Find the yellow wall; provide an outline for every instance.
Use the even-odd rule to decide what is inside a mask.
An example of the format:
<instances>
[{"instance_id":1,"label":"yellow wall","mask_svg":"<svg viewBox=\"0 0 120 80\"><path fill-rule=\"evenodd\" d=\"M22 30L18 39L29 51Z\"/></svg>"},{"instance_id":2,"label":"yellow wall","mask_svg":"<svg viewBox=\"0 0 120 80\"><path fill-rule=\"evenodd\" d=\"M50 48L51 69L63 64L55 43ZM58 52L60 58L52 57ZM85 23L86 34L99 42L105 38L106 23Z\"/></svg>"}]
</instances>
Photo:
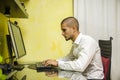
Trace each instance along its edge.
<instances>
[{"instance_id":1,"label":"yellow wall","mask_svg":"<svg viewBox=\"0 0 120 80\"><path fill-rule=\"evenodd\" d=\"M20 27L21 27L22 32L24 40L27 53L28 54L20 59L19 58L19 62L24 63L28 63L40 61L50 58L57 59L62 57L66 55L69 51L71 47L71 42L66 42L64 38L61 34L60 26L60 22L66 17L74 15L73 14L73 5L72 0L28 0L28 2L26 2L26 6L28 14L29 14L29 18L27 19L17 19L18 22ZM26 74L27 74L27 79L30 80L34 80L32 79L38 80L36 79L43 80L61 80L56 78L48 78L44 76L45 74L43 73L39 74L35 72L37 71L30 71L27 69L28 70L23 70L23 71L18 73L17 75L19 78ZM13 19L13 21L16 20L16 19ZM34 76L31 76L32 75Z\"/></svg>"},{"instance_id":2,"label":"yellow wall","mask_svg":"<svg viewBox=\"0 0 120 80\"><path fill-rule=\"evenodd\" d=\"M0 56L1 56L5 58L9 57L7 56L8 54L6 42L6 35L8 34L7 25L7 19L4 15L0 13Z\"/></svg>"},{"instance_id":3,"label":"yellow wall","mask_svg":"<svg viewBox=\"0 0 120 80\"><path fill-rule=\"evenodd\" d=\"M28 54L20 59L19 58L19 62L25 63L39 61L50 58L52 58L56 59L62 57L68 53L71 46L71 42L66 42L64 38L61 34L60 26L60 22L66 17L74 15L73 14L73 5L72 0L34 0L28 0L25 5L26 5L27 11L29 15L29 18L27 19L12 19L13 21L16 20L18 21L19 25L21 28L24 40L27 53Z\"/></svg>"},{"instance_id":4,"label":"yellow wall","mask_svg":"<svg viewBox=\"0 0 120 80\"><path fill-rule=\"evenodd\" d=\"M26 49L27 53L27 55L19 59L19 62L22 63L29 63L33 62L40 61L50 58L57 59L62 57L66 55L69 51L71 47L71 42L66 42L64 38L61 34L60 26L60 22L66 17L71 16L73 16L73 1L71 0L26 0L26 3L25 3L28 14L29 14L29 18L27 19L10 19L13 21L18 21L18 25L20 26L22 33ZM0 37L0 55L7 57L8 53L7 49L5 36L8 32L7 31L7 18L3 15L0 12ZM22 74L23 73L19 73L21 74L17 76L21 76ZM30 72L24 71L28 73ZM31 74L30 75L32 78Z\"/></svg>"},{"instance_id":5,"label":"yellow wall","mask_svg":"<svg viewBox=\"0 0 120 80\"><path fill-rule=\"evenodd\" d=\"M8 53L6 43L6 34L8 33L7 26L7 19L4 15L0 13L0 63L5 61L2 59L8 58ZM6 76L2 74L2 70L0 68L0 80L5 80Z\"/></svg>"}]
</instances>

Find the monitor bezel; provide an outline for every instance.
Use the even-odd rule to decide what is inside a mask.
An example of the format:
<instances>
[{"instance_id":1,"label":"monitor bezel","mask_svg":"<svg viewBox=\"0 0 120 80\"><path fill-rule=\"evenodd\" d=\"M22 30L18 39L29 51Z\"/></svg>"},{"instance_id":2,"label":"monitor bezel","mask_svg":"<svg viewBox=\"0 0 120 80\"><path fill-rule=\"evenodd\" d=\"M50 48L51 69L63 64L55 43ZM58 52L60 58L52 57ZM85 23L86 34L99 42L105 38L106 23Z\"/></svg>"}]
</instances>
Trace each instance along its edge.
<instances>
[{"instance_id":1,"label":"monitor bezel","mask_svg":"<svg viewBox=\"0 0 120 80\"><path fill-rule=\"evenodd\" d=\"M16 57L18 59L24 56L25 54L26 56L26 51L24 43L23 38L21 31L21 29L19 27L20 26L18 26L9 20L8 21L8 28L9 34L11 38L12 47L13 47L14 54ZM19 30L22 42L25 53L23 55L19 55L18 49L16 44L15 37L13 32L12 25L13 25L17 28L19 29L17 30Z\"/></svg>"}]
</instances>

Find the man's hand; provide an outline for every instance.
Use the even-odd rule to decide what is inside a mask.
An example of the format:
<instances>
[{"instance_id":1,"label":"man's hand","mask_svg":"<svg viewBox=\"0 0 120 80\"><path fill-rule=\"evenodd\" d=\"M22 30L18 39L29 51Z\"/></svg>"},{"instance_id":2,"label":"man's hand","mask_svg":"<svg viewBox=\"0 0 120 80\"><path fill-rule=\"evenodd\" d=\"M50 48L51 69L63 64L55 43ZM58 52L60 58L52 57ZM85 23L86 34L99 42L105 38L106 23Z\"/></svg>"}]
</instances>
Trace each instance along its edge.
<instances>
[{"instance_id":1,"label":"man's hand","mask_svg":"<svg viewBox=\"0 0 120 80\"><path fill-rule=\"evenodd\" d=\"M47 66L51 65L57 67L58 66L58 62L55 60L50 59L43 61L43 63L46 67Z\"/></svg>"}]
</instances>

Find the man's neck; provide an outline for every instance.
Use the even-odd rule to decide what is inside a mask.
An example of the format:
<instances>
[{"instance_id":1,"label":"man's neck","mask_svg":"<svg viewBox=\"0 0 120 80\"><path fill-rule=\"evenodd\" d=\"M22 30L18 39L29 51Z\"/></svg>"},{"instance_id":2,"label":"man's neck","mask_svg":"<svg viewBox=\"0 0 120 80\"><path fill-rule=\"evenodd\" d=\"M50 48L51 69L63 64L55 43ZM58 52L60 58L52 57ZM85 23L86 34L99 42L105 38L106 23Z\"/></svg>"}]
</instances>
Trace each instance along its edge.
<instances>
[{"instance_id":1,"label":"man's neck","mask_svg":"<svg viewBox=\"0 0 120 80\"><path fill-rule=\"evenodd\" d=\"M74 42L80 33L78 30L74 35L72 39L73 43Z\"/></svg>"}]
</instances>

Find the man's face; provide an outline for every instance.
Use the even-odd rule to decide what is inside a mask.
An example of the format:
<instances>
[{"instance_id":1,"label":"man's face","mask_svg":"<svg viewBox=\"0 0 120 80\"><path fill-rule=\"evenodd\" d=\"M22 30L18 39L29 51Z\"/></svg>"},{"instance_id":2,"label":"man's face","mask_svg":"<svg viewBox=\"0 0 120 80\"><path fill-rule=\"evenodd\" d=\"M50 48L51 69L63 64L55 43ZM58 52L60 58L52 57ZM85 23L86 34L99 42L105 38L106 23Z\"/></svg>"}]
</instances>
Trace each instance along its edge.
<instances>
[{"instance_id":1,"label":"man's face","mask_svg":"<svg viewBox=\"0 0 120 80\"><path fill-rule=\"evenodd\" d=\"M73 27L66 25L68 24L64 22L61 26L62 34L66 40L67 41L71 39L72 39L74 30L73 31Z\"/></svg>"}]
</instances>

